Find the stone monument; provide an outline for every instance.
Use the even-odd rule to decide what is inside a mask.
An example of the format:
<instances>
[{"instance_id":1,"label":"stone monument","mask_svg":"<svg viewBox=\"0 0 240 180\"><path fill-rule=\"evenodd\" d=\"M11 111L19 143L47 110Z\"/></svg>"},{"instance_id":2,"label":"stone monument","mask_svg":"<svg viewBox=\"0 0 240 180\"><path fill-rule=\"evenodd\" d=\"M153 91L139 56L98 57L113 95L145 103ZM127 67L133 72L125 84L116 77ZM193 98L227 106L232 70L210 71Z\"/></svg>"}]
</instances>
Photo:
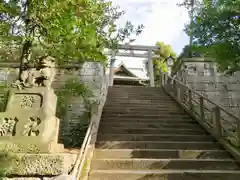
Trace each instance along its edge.
<instances>
[{"instance_id":1,"label":"stone monument","mask_svg":"<svg viewBox=\"0 0 240 180\"><path fill-rule=\"evenodd\" d=\"M49 56L42 57L32 66L28 63L24 64L22 72L19 79L13 83L9 91L7 104L5 112L0 113L0 149L9 149L18 152L26 152L30 151L45 152L58 152L63 146L58 143L59 123L59 119L55 116L56 112L57 98L52 87L51 86L54 79L56 69L55 68L55 59Z\"/></svg>"}]
</instances>

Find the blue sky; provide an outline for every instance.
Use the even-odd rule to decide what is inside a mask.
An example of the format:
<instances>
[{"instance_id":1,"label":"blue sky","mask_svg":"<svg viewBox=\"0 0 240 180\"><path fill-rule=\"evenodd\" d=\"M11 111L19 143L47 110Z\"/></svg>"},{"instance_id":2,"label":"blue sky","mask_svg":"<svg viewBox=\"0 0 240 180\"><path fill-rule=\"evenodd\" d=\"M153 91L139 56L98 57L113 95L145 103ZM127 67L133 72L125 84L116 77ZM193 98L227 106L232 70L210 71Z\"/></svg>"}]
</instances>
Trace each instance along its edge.
<instances>
[{"instance_id":1,"label":"blue sky","mask_svg":"<svg viewBox=\"0 0 240 180\"><path fill-rule=\"evenodd\" d=\"M119 25L124 25L127 20L131 21L135 25L142 24L145 26L144 30L141 35L137 37L135 42L132 44L147 45L155 45L156 41L162 41L166 43L171 45L174 51L178 54L182 51L182 49L189 41L189 37L183 32L184 24L189 21L188 14L186 9L178 7L176 4L182 1L180 0L120 0L112 0L114 5L118 5L126 12L124 16L119 20ZM118 62L125 61L126 58L117 58ZM131 63L134 67L137 63L140 59Z\"/></svg>"}]
</instances>

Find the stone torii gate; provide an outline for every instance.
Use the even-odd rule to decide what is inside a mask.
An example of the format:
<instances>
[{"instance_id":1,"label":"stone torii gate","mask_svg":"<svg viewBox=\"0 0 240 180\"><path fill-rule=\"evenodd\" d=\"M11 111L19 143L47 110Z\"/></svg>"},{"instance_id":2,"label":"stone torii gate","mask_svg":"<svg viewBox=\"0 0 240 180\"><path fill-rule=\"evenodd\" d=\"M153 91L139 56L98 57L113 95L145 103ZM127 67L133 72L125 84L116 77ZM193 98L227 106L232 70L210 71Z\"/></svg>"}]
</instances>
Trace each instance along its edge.
<instances>
[{"instance_id":1,"label":"stone torii gate","mask_svg":"<svg viewBox=\"0 0 240 180\"><path fill-rule=\"evenodd\" d=\"M110 50L106 52L106 55L110 55L111 56L110 63L109 83L109 86L113 86L114 67L114 65L116 58L114 57L118 56L127 57L146 58L148 59L148 66L150 82L150 86L153 87L155 86L154 78L154 74L153 67L152 58L154 57L154 53L152 53L160 48L159 46L153 46L135 45L130 45L120 44L118 48L119 50L132 51L143 51L147 52L147 54L143 54L127 52L117 52L113 50Z\"/></svg>"}]
</instances>

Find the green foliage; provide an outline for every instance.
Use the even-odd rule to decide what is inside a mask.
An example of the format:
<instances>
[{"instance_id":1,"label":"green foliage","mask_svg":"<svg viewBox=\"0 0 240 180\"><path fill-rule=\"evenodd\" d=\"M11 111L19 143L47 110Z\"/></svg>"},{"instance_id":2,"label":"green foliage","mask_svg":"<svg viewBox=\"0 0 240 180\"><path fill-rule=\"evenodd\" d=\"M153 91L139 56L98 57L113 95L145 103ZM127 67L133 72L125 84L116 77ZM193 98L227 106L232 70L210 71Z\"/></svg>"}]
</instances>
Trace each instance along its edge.
<instances>
[{"instance_id":1,"label":"green foliage","mask_svg":"<svg viewBox=\"0 0 240 180\"><path fill-rule=\"evenodd\" d=\"M240 34L239 36L240 28L240 17L239 19L240 11L240 0L218 0L214 1L210 0L204 0L202 1L197 1L193 8L193 20L192 24L188 24L185 29L189 36L192 32L194 42L199 48L203 56L207 56L212 57L216 61L218 65L220 70L225 71L225 70L236 71L240 66ZM187 8L191 7L191 4L184 4Z\"/></svg>"},{"instance_id":2,"label":"green foliage","mask_svg":"<svg viewBox=\"0 0 240 180\"><path fill-rule=\"evenodd\" d=\"M167 68L166 59L171 56L171 57L176 58L176 54L172 49L170 45L166 44L163 43L165 42L158 42L157 41L156 46L158 46L161 48L157 51L155 51L155 55L158 57L154 58L153 63L153 64L155 68L156 74L161 68L163 72L167 72Z\"/></svg>"},{"instance_id":3,"label":"green foliage","mask_svg":"<svg viewBox=\"0 0 240 180\"><path fill-rule=\"evenodd\" d=\"M153 63L154 69L155 80L159 80L160 78L160 72L166 72L168 71L167 67L167 63L166 62L167 58L171 56L172 57L175 59L176 58L176 54L172 49L170 45L166 44L163 43L165 42L158 42L157 41L156 46L158 46L161 48L157 51L155 51L156 58L153 59ZM156 83L158 83L157 81Z\"/></svg>"},{"instance_id":4,"label":"green foliage","mask_svg":"<svg viewBox=\"0 0 240 180\"><path fill-rule=\"evenodd\" d=\"M77 78L70 78L72 79L68 79L65 84L56 91L57 97L58 97L57 110L57 114L62 117L65 115L66 109L73 97L79 98L78 97L84 98L83 99L84 101L87 106L89 105L89 98L93 96L93 94L92 92L84 83L80 82L79 81Z\"/></svg>"},{"instance_id":5,"label":"green foliage","mask_svg":"<svg viewBox=\"0 0 240 180\"><path fill-rule=\"evenodd\" d=\"M0 151L0 180L4 178L6 175L8 169L11 168L12 164L12 162L17 160L17 157L12 154L8 152L3 150L4 151Z\"/></svg>"},{"instance_id":6,"label":"green foliage","mask_svg":"<svg viewBox=\"0 0 240 180\"><path fill-rule=\"evenodd\" d=\"M61 87L59 89L56 93L58 97L57 110L57 116L59 116L63 120L67 109L67 106L70 105L73 98L82 98L83 102L85 106L86 110L79 119L79 123L74 126L71 130L71 135L62 138L65 147L72 147L70 148L76 147L80 147L81 145L86 132L89 125L90 119L90 108L91 104L90 99L93 95L92 91L83 83L79 82L79 80L75 78L71 78Z\"/></svg>"},{"instance_id":7,"label":"green foliage","mask_svg":"<svg viewBox=\"0 0 240 180\"><path fill-rule=\"evenodd\" d=\"M105 61L106 57L103 53L104 47L113 48L117 48L118 43L129 38L132 33L140 34L143 28L142 24L136 28L129 22L123 27L117 29L116 20L119 19L124 12L120 10L120 8L112 5L111 1L97 0L47 0L43 1L39 0L9 0L9 1L0 1L0 30L0 46L8 47L7 50L11 50L14 49L14 53L18 53L21 62L25 62L35 58L36 54L41 56L44 55L50 55L56 58L59 63L63 63L75 61L79 62L92 61ZM10 55L12 53L6 53Z\"/></svg>"},{"instance_id":8,"label":"green foliage","mask_svg":"<svg viewBox=\"0 0 240 180\"><path fill-rule=\"evenodd\" d=\"M178 57L178 58L183 59L183 58L196 57L202 57L202 55L200 55L205 53L203 52L202 52L200 48L196 45L191 46L191 47L188 45L186 45L182 50L182 51ZM190 53L191 51L191 55Z\"/></svg>"},{"instance_id":9,"label":"green foliage","mask_svg":"<svg viewBox=\"0 0 240 180\"><path fill-rule=\"evenodd\" d=\"M192 46L186 45L183 49L179 56L176 59L176 60L173 65L171 75L174 76L180 69L184 63L184 58L201 57L201 50L203 49L199 49L199 47L195 45Z\"/></svg>"},{"instance_id":10,"label":"green foliage","mask_svg":"<svg viewBox=\"0 0 240 180\"><path fill-rule=\"evenodd\" d=\"M5 110L6 102L7 104L8 91L6 83L0 83L0 112L4 111Z\"/></svg>"}]
</instances>

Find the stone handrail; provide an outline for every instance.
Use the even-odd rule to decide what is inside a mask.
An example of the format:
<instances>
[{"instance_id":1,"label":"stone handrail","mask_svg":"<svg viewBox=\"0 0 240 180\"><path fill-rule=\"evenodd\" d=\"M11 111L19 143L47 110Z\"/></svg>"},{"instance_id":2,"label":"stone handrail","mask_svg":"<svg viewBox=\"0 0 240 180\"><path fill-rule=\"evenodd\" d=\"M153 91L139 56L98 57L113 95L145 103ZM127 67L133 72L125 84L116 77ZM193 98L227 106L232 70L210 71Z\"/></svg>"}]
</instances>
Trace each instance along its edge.
<instances>
[{"instance_id":1,"label":"stone handrail","mask_svg":"<svg viewBox=\"0 0 240 180\"><path fill-rule=\"evenodd\" d=\"M93 128L96 122L95 121L91 121L91 122L86 133L83 143L81 147L80 153L78 155L72 172L71 173L72 176L76 178L74 179L79 179L79 177L81 174L84 164L85 161L87 157L87 149L90 143L92 135Z\"/></svg>"},{"instance_id":2,"label":"stone handrail","mask_svg":"<svg viewBox=\"0 0 240 180\"><path fill-rule=\"evenodd\" d=\"M161 83L164 90L168 94L179 103L192 118L197 120L211 135L217 139L219 143L223 146L238 160L240 160L240 118L236 116L219 105L210 100L202 94L192 89L183 83L172 77L166 74L162 75Z\"/></svg>"},{"instance_id":3,"label":"stone handrail","mask_svg":"<svg viewBox=\"0 0 240 180\"><path fill-rule=\"evenodd\" d=\"M96 143L98 129L104 104L105 104L108 88L108 74L104 71L102 71L100 75L102 77L101 79L102 85L100 89L97 89L101 91L96 93L98 94L91 98L89 103L90 107L89 109L90 111L90 119L87 131L86 131L84 139L76 159L73 166L72 170L66 174L61 174L51 179L54 180L67 180L72 179L70 180L84 179L87 177L87 173L90 167L91 160L95 146L95 141Z\"/></svg>"},{"instance_id":4,"label":"stone handrail","mask_svg":"<svg viewBox=\"0 0 240 180\"><path fill-rule=\"evenodd\" d=\"M93 130L94 125L96 125L96 122L92 121L91 122L88 128L83 142L81 146L80 152L78 154L72 170L69 174L61 174L57 176L52 178L51 180L76 180L80 179L87 156L88 149L92 138Z\"/></svg>"},{"instance_id":5,"label":"stone handrail","mask_svg":"<svg viewBox=\"0 0 240 180\"><path fill-rule=\"evenodd\" d=\"M90 114L91 118L89 126L85 135L84 140L81 146L81 149L79 153L75 162L75 164L71 173L70 172L71 176L72 177L76 180L80 179L81 178L85 178L83 174L85 170L87 172L89 167L84 168L85 165L86 167L86 163L90 158L91 160L91 151L92 153L95 147L95 143L97 138L97 134L100 121L103 107L105 103L106 99L107 91L103 94L102 95L103 99L92 104L91 107ZM108 87L108 83L106 83L106 87Z\"/></svg>"}]
</instances>

